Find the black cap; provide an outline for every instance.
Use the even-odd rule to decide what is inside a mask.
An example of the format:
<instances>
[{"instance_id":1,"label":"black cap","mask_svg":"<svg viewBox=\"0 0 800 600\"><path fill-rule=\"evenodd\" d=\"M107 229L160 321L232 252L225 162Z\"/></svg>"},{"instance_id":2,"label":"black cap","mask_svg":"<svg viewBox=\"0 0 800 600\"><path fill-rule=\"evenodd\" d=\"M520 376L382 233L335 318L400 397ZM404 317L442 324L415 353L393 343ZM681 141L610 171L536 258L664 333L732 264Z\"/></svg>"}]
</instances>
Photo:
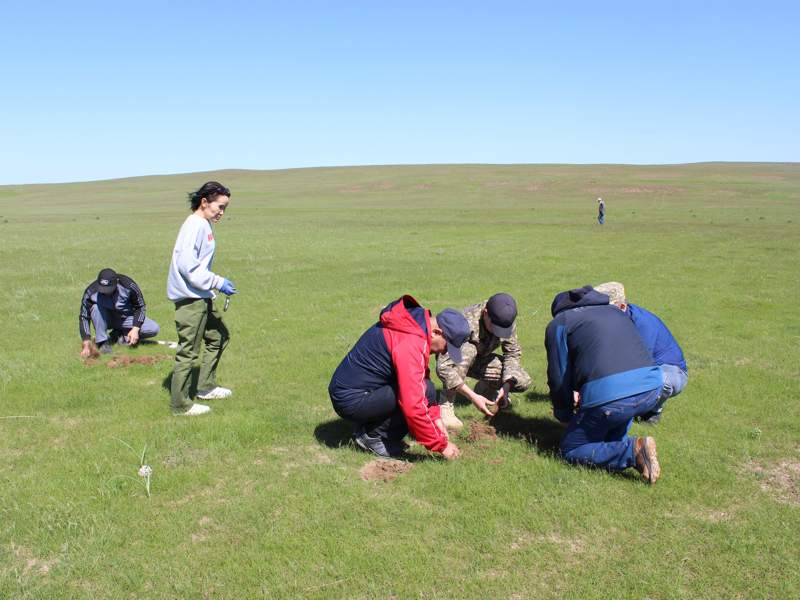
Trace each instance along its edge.
<instances>
[{"instance_id":1,"label":"black cap","mask_svg":"<svg viewBox=\"0 0 800 600\"><path fill-rule=\"evenodd\" d=\"M118 280L118 275L113 269L105 268L99 272L97 280L98 291L103 294L109 294L113 293L117 286Z\"/></svg>"},{"instance_id":2,"label":"black cap","mask_svg":"<svg viewBox=\"0 0 800 600\"><path fill-rule=\"evenodd\" d=\"M498 337L504 339L511 337L515 320L517 316L517 308L515 300L511 295L504 293L498 293L489 298L486 306L489 318L492 324L492 332Z\"/></svg>"}]
</instances>

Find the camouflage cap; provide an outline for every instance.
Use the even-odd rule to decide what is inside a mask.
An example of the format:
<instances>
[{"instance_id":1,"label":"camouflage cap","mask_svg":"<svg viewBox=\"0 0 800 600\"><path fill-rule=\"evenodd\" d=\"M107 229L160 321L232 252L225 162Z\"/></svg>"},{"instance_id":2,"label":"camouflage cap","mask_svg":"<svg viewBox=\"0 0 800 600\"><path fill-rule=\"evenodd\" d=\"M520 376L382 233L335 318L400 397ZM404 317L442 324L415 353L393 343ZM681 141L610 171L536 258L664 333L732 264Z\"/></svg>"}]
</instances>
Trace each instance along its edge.
<instances>
[{"instance_id":1,"label":"camouflage cap","mask_svg":"<svg viewBox=\"0 0 800 600\"><path fill-rule=\"evenodd\" d=\"M608 296L611 304L619 305L620 304L627 304L624 286L620 283L611 281L594 286L595 291L599 292Z\"/></svg>"}]
</instances>

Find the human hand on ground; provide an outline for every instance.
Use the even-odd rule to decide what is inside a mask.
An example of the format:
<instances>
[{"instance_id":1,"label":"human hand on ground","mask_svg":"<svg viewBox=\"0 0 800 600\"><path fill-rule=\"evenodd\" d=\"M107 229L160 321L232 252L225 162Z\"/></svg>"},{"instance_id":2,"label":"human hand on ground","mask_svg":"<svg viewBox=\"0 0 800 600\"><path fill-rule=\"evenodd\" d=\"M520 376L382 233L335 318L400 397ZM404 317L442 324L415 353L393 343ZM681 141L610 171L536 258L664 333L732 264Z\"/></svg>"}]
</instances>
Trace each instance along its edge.
<instances>
[{"instance_id":1,"label":"human hand on ground","mask_svg":"<svg viewBox=\"0 0 800 600\"><path fill-rule=\"evenodd\" d=\"M460 456L460 452L458 448L454 443L448 442L447 446L442 452L443 456L448 460L455 460Z\"/></svg>"},{"instance_id":2,"label":"human hand on ground","mask_svg":"<svg viewBox=\"0 0 800 600\"><path fill-rule=\"evenodd\" d=\"M140 337L139 332L140 334L140 327L133 327L128 333L126 337L130 346L135 346L138 344Z\"/></svg>"},{"instance_id":3,"label":"human hand on ground","mask_svg":"<svg viewBox=\"0 0 800 600\"><path fill-rule=\"evenodd\" d=\"M82 343L82 348L80 354L81 358L89 358L92 353L91 343L92 344L91 340L84 340Z\"/></svg>"}]
</instances>

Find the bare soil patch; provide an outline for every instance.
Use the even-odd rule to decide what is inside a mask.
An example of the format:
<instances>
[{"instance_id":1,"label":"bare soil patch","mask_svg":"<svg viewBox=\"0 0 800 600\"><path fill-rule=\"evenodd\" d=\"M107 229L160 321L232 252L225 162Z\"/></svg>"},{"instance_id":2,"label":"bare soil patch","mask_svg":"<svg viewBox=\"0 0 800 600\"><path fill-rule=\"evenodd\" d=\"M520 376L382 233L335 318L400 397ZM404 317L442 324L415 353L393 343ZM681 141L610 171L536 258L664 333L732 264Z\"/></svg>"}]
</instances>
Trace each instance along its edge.
<instances>
[{"instance_id":1,"label":"bare soil patch","mask_svg":"<svg viewBox=\"0 0 800 600\"><path fill-rule=\"evenodd\" d=\"M766 465L753 461L748 464L748 470L757 476L761 489L780 502L796 505L800 505L800 460L794 459L785 459L778 462Z\"/></svg>"},{"instance_id":2,"label":"bare soil patch","mask_svg":"<svg viewBox=\"0 0 800 600\"><path fill-rule=\"evenodd\" d=\"M470 431L467 439L471 442L478 442L492 440L497 440L497 435L496 430L492 425L478 421L470 421Z\"/></svg>"},{"instance_id":3,"label":"bare soil patch","mask_svg":"<svg viewBox=\"0 0 800 600\"><path fill-rule=\"evenodd\" d=\"M107 364L108 368L128 367L132 365L151 365L174 358L167 355L148 355L146 356L120 356L112 358Z\"/></svg>"},{"instance_id":4,"label":"bare soil patch","mask_svg":"<svg viewBox=\"0 0 800 600\"><path fill-rule=\"evenodd\" d=\"M405 461L395 460L373 460L362 467L359 472L361 479L366 481L373 480L380 480L386 482L394 480L397 476L407 472L413 468L413 464Z\"/></svg>"}]
</instances>

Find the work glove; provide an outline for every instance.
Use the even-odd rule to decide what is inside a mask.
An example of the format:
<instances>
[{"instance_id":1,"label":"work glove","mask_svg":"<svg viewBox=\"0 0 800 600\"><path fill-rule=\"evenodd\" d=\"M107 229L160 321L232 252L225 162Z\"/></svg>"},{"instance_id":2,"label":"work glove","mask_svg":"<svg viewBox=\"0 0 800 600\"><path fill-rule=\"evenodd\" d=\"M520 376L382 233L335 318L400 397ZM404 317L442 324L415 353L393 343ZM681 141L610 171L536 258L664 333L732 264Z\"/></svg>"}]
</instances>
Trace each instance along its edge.
<instances>
[{"instance_id":1,"label":"work glove","mask_svg":"<svg viewBox=\"0 0 800 600\"><path fill-rule=\"evenodd\" d=\"M229 296L238 293L234 285L231 281L227 279L223 279L223 282L219 289L222 293Z\"/></svg>"}]
</instances>

